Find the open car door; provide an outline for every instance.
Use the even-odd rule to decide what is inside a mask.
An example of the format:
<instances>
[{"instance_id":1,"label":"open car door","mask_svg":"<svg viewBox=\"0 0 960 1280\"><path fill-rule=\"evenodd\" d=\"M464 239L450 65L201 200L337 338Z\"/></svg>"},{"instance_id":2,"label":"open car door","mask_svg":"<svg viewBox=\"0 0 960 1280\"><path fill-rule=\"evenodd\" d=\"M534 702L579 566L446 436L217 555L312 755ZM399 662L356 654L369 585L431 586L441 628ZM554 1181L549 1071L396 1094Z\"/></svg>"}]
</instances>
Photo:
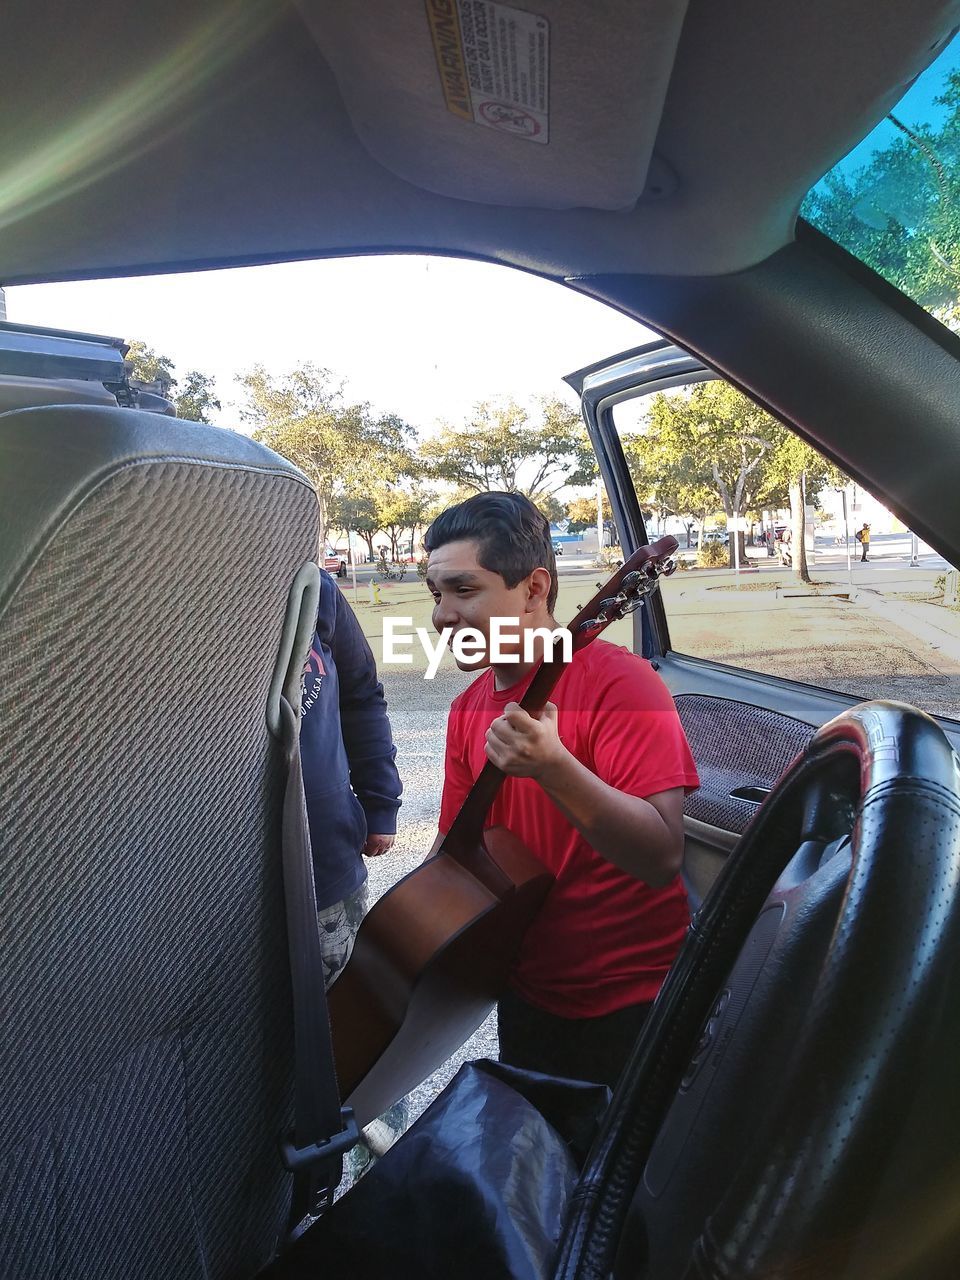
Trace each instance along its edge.
<instances>
[{"instance_id":1,"label":"open car door","mask_svg":"<svg viewBox=\"0 0 960 1280\"><path fill-rule=\"evenodd\" d=\"M960 652L943 634L934 634L913 600L952 567L927 548L917 561L917 544L907 531L874 542L880 556L862 566L852 530L859 514L881 509L872 497L756 405L689 353L662 338L569 375L565 380L577 391L625 555L664 532L668 515L686 517L686 537L676 522L684 567L634 617L634 649L650 659L672 692L699 770L701 787L685 800L685 875L692 908L699 906L720 868L784 769L804 749L816 728L864 698L894 698L935 713L954 742L960 742L956 685ZM807 450L807 533L809 564L817 576L807 584L774 553L774 531L785 527L776 511L789 505L783 457L791 448ZM711 519L728 498L751 510L754 540L741 531L705 533L703 515ZM847 515L846 536L813 535L814 495ZM690 524L696 515L710 567L699 569ZM661 528L649 530L644 508L660 515Z\"/></svg>"}]
</instances>

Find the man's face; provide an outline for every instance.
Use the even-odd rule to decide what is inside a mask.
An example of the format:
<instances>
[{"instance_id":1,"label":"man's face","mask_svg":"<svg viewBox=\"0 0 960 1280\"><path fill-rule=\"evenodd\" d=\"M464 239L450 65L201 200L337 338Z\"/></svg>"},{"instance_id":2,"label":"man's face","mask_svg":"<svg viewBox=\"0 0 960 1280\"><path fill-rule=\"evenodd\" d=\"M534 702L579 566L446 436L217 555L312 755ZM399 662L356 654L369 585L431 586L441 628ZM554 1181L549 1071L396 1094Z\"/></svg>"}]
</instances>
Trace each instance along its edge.
<instances>
[{"instance_id":1,"label":"man's face","mask_svg":"<svg viewBox=\"0 0 960 1280\"><path fill-rule=\"evenodd\" d=\"M490 619L496 617L511 619L510 632L519 633L528 625L533 625L533 615L538 615L543 607L536 594L531 598L531 578L524 579L513 588L508 588L502 576L481 566L477 557L478 545L473 539L447 543L429 554L426 584L434 599L433 624L439 634L446 627L452 628L451 643L458 633L467 628L474 628L483 636L488 652L473 662L456 661L461 670L480 670L489 665ZM521 653L521 639L518 633L516 643L500 640L501 652Z\"/></svg>"}]
</instances>

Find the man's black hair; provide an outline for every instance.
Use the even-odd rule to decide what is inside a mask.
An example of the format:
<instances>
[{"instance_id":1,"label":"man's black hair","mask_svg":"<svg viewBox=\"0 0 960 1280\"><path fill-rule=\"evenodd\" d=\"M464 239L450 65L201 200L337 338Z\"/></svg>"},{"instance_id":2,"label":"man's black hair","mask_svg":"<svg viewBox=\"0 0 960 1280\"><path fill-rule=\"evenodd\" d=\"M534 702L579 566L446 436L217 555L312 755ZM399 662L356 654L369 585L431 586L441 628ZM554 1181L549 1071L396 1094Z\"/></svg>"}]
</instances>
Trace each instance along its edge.
<instances>
[{"instance_id":1,"label":"man's black hair","mask_svg":"<svg viewBox=\"0 0 960 1280\"><path fill-rule=\"evenodd\" d=\"M428 553L451 542L473 539L478 545L477 559L481 567L502 576L508 588L514 587L538 568L547 568L552 579L547 604L551 614L557 597L558 585L555 555L548 520L529 499L521 495L503 492L478 494L448 509L435 519L426 532L424 544Z\"/></svg>"}]
</instances>

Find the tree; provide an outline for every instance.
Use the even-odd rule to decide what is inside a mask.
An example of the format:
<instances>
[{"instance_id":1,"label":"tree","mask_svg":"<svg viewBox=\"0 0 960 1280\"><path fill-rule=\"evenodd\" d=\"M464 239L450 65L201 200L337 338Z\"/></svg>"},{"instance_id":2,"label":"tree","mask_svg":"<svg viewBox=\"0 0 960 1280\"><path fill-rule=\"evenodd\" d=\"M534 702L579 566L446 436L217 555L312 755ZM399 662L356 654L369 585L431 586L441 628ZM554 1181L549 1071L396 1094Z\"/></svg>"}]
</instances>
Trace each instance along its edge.
<instances>
[{"instance_id":1,"label":"tree","mask_svg":"<svg viewBox=\"0 0 960 1280\"><path fill-rule=\"evenodd\" d=\"M173 360L169 357L158 353L139 340L129 342L129 349L125 358L130 375L138 381L149 384L156 383L161 396L173 399L175 413L178 418L205 423L211 422L210 412L221 408L220 401L216 398L214 379L198 370L191 370L185 375L182 390L174 396L173 389L179 385Z\"/></svg>"},{"instance_id":2,"label":"tree","mask_svg":"<svg viewBox=\"0 0 960 1280\"><path fill-rule=\"evenodd\" d=\"M388 485L410 471L412 464L410 449L413 429L393 414L375 417L367 403L346 403L341 385L330 371L307 362L282 377L271 375L259 364L238 379L247 397L241 416L255 425L254 436L289 459L305 473L315 487L320 511L321 547L326 543L329 527L333 527L334 501L340 495L369 489L371 473Z\"/></svg>"},{"instance_id":3,"label":"tree","mask_svg":"<svg viewBox=\"0 0 960 1280\"><path fill-rule=\"evenodd\" d=\"M579 496L567 502L565 515L576 532L588 527L596 527L597 521L597 505L596 494ZM612 519L612 510L605 491L602 494L602 519L606 521Z\"/></svg>"},{"instance_id":4,"label":"tree","mask_svg":"<svg viewBox=\"0 0 960 1280\"><path fill-rule=\"evenodd\" d=\"M436 496L417 486L408 490L396 487L383 489L378 495L377 504L380 527L389 535L392 558L401 559L399 542L404 532L410 530L411 542L416 541L416 528L425 521L428 512L436 500Z\"/></svg>"},{"instance_id":5,"label":"tree","mask_svg":"<svg viewBox=\"0 0 960 1280\"><path fill-rule=\"evenodd\" d=\"M847 477L813 447L791 432L785 432L769 462L768 478L771 486L779 485L786 489L791 513L791 563L796 576L805 583L811 583L806 554L806 506L814 502L823 486L841 487L848 482Z\"/></svg>"},{"instance_id":6,"label":"tree","mask_svg":"<svg viewBox=\"0 0 960 1280\"><path fill-rule=\"evenodd\" d=\"M210 413L221 408L220 400L216 398L214 379L198 370L189 370L184 377L182 388L175 396L174 401L176 416L181 419L205 423L211 423Z\"/></svg>"},{"instance_id":7,"label":"tree","mask_svg":"<svg viewBox=\"0 0 960 1280\"><path fill-rule=\"evenodd\" d=\"M649 482L637 488L640 497L679 514L692 515L696 510L702 519L718 502L726 514L728 526L752 507L761 506L768 483L768 459L785 434L785 428L729 384L716 379L669 395L661 392L652 398L645 431L625 441L625 451L642 478ZM738 532L740 556L744 555L743 534ZM731 540L730 555L733 564L734 545Z\"/></svg>"},{"instance_id":8,"label":"tree","mask_svg":"<svg viewBox=\"0 0 960 1280\"><path fill-rule=\"evenodd\" d=\"M895 114L887 117L899 135L886 147L875 151L869 163L850 174L830 174L822 186L808 194L800 214L952 327L960 329L960 69L948 73L943 94L935 102L948 109L939 127L912 126Z\"/></svg>"},{"instance_id":9,"label":"tree","mask_svg":"<svg viewBox=\"0 0 960 1280\"><path fill-rule=\"evenodd\" d=\"M537 499L536 504L538 508L550 524L555 524L565 517L565 505L553 494L541 494Z\"/></svg>"},{"instance_id":10,"label":"tree","mask_svg":"<svg viewBox=\"0 0 960 1280\"><path fill-rule=\"evenodd\" d=\"M174 363L171 358L157 353L140 340L131 340L125 360L134 379L147 383L158 383L161 389L160 394L167 396L177 380L174 374Z\"/></svg>"},{"instance_id":11,"label":"tree","mask_svg":"<svg viewBox=\"0 0 960 1280\"><path fill-rule=\"evenodd\" d=\"M437 437L424 443L420 453L431 475L473 492L503 491L524 494L537 502L564 484L576 460L580 429L579 414L556 400L540 399L539 404L539 422L531 421L531 413L512 400L476 404L472 418L461 427L445 426Z\"/></svg>"},{"instance_id":12,"label":"tree","mask_svg":"<svg viewBox=\"0 0 960 1280\"><path fill-rule=\"evenodd\" d=\"M719 499L713 484L705 479L702 460L687 452L676 452L669 434L638 433L624 438L623 443L624 453L642 504L663 515L673 515L684 522L686 547L690 546L692 528L695 523L702 530L708 514L717 508Z\"/></svg>"},{"instance_id":13,"label":"tree","mask_svg":"<svg viewBox=\"0 0 960 1280\"><path fill-rule=\"evenodd\" d=\"M765 506L779 507L789 502L791 509L793 568L802 581L810 582L805 550L805 505L814 501L824 485L842 486L848 479L819 453L732 386L718 379L676 393L653 396L645 430L624 438L623 447L641 501L681 517L698 518L701 530L708 513L719 505L726 514L728 524ZM736 531L741 563L745 556L744 533ZM730 563L734 557L734 542L730 541Z\"/></svg>"},{"instance_id":14,"label":"tree","mask_svg":"<svg viewBox=\"0 0 960 1280\"><path fill-rule=\"evenodd\" d=\"M374 559L373 539L382 529L377 502L371 492L345 491L334 495L331 501L329 516L330 528L341 530L348 537L351 532L357 532L366 541L369 558Z\"/></svg>"}]
</instances>

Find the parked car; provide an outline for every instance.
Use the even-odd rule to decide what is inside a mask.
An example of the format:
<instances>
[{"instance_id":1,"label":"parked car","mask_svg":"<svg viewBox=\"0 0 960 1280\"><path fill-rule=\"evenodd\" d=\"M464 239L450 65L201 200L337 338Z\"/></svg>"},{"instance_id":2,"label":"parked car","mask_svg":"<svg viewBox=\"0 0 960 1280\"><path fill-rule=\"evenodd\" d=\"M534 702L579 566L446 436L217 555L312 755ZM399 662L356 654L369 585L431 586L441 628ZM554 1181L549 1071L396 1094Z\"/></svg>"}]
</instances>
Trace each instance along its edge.
<instances>
[{"instance_id":1,"label":"parked car","mask_svg":"<svg viewBox=\"0 0 960 1280\"><path fill-rule=\"evenodd\" d=\"M571 374L625 552L644 544L648 484L617 432L618 405L677 392L692 401L720 375L883 503L950 563L960 560L956 450L960 376L957 297L957 4L942 0L630 5L541 0L534 6L397 3L202 6L171 0L145 40L143 10L111 0L76 6L41 0L5 9L0 282L9 285L411 250L514 266L614 309L660 336ZM296 728L285 708L301 688L296 636L311 631L309 569L319 537L315 493L304 475L242 435L106 404L113 366L91 377L93 403L75 388L0 414L0 913L0 1000L6 1016L0 1089L0 1276L208 1280L359 1275L384 1234L377 1219L333 1249L318 1223L289 1244L292 1169L299 1166L297 1206L322 1207L303 1170L335 1166L356 1133L335 1095L326 1124L303 1119L317 1061L333 1076L323 1037L295 1036L281 865L297 836ZM555 1279L802 1276L826 1280L953 1280L960 1272L960 1103L955 1062L960 1010L960 728L950 672L917 660L877 677L883 611L848 663L837 663L836 635L853 608L805 598L778 630L738 630L721 660L712 644L761 605L764 593L703 587L683 574L635 615L634 644L671 691L698 759L702 787L685 798L685 871L697 917L567 1196L546 1194L547 1170L517 1176L519 1149L474 1151L494 1190L510 1184L531 1208L515 1248L525 1258L545 1199L559 1211L536 1270ZM394 1274L480 1274L498 1231L459 1233L456 1259L437 1262L432 1246L467 1198L443 1183L395 1249ZM495 324L512 361L536 341L535 321L510 309ZM509 56L484 52L476 28L495 22ZM472 307L467 284L456 308L430 321L453 329ZM694 484L718 461L706 424ZM315 1012L323 983L314 973L305 1006Z\"/></svg>"},{"instance_id":2,"label":"parked car","mask_svg":"<svg viewBox=\"0 0 960 1280\"><path fill-rule=\"evenodd\" d=\"M347 577L348 564L346 553L335 549L327 548L324 557L323 568L328 572L340 578Z\"/></svg>"}]
</instances>

